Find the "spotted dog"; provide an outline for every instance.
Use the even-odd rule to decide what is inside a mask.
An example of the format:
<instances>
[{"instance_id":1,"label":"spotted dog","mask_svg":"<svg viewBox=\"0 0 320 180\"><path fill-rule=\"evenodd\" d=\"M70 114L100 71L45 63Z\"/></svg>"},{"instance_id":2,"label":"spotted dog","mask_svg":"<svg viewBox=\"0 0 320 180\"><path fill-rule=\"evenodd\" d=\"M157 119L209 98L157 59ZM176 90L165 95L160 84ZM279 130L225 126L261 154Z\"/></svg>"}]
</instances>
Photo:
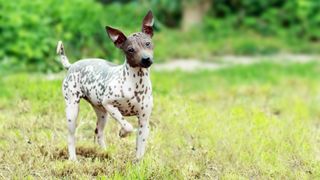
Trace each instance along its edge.
<instances>
[{"instance_id":1,"label":"spotted dog","mask_svg":"<svg viewBox=\"0 0 320 180\"><path fill-rule=\"evenodd\" d=\"M153 46L152 42L153 30L153 15L150 10L142 21L142 31L133 34L127 37L119 30L107 26L106 30L109 37L113 42L117 48L121 49L125 56L125 63L122 65L115 65L103 59L82 59L71 65L65 53L63 44L60 40L57 47L57 52L60 56L62 64L68 71L62 85L62 90L66 105L66 113L68 129L68 151L70 160L76 160L75 143L76 120L79 112L79 103L82 98L91 104L97 116L97 122L95 132L95 137L102 148L106 148L103 131L107 121L107 114L111 115L121 126L119 134L122 138L134 131L133 127L123 116L136 116L138 119L138 124L136 144L136 158L141 159L145 151L146 142L149 132L148 122L153 106L152 88L150 78L149 68L153 62Z\"/></svg>"}]
</instances>

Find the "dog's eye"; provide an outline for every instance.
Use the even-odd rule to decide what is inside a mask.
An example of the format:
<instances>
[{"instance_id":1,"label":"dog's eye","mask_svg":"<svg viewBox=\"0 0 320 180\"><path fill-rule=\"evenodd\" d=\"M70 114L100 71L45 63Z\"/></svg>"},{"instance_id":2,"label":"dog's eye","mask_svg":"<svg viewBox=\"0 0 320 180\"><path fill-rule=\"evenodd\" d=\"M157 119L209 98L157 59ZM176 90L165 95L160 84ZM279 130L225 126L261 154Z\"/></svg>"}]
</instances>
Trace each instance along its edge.
<instances>
[{"instance_id":1,"label":"dog's eye","mask_svg":"<svg viewBox=\"0 0 320 180\"><path fill-rule=\"evenodd\" d=\"M134 49L133 48L129 48L128 51L128 52L133 53L134 51Z\"/></svg>"},{"instance_id":2,"label":"dog's eye","mask_svg":"<svg viewBox=\"0 0 320 180\"><path fill-rule=\"evenodd\" d=\"M146 42L145 46L146 45L148 48L150 46L150 42Z\"/></svg>"}]
</instances>

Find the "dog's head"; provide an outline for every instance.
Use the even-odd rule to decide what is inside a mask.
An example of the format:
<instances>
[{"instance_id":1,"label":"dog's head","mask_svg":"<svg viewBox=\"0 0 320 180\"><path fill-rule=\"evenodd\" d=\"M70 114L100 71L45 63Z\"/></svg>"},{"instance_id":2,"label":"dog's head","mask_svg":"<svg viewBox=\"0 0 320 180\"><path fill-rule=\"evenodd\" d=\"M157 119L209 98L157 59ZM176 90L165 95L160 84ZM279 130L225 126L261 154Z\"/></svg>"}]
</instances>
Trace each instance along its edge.
<instances>
[{"instance_id":1,"label":"dog's head","mask_svg":"<svg viewBox=\"0 0 320 180\"><path fill-rule=\"evenodd\" d=\"M153 27L152 27L154 22L153 15L151 11L149 11L143 20L142 25L142 31L140 32L134 33L127 37L119 30L106 26L106 30L110 39L114 42L115 46L123 50L127 60L127 63L132 67L141 67L146 68L150 67L153 62L153 46L152 41L153 31Z\"/></svg>"}]
</instances>

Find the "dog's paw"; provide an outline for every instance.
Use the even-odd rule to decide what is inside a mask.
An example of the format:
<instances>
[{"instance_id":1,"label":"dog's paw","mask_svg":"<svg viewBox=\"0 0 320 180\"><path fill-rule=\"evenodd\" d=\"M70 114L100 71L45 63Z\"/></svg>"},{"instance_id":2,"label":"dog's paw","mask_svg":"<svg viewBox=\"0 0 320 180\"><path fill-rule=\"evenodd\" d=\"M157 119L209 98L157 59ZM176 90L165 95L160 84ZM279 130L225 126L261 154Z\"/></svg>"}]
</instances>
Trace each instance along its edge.
<instances>
[{"instance_id":1,"label":"dog's paw","mask_svg":"<svg viewBox=\"0 0 320 180\"><path fill-rule=\"evenodd\" d=\"M129 124L127 124L121 128L119 132L119 136L122 138L126 137L131 133L136 131L136 129L134 129L132 125L128 123Z\"/></svg>"},{"instance_id":2,"label":"dog's paw","mask_svg":"<svg viewBox=\"0 0 320 180\"><path fill-rule=\"evenodd\" d=\"M132 131L128 131L123 128L121 128L119 132L119 137L124 138L128 136Z\"/></svg>"},{"instance_id":3,"label":"dog's paw","mask_svg":"<svg viewBox=\"0 0 320 180\"><path fill-rule=\"evenodd\" d=\"M142 159L138 159L136 158L132 160L132 162L135 166L136 165L140 164L141 160Z\"/></svg>"},{"instance_id":4,"label":"dog's paw","mask_svg":"<svg viewBox=\"0 0 320 180\"><path fill-rule=\"evenodd\" d=\"M75 157L77 156L71 156L67 159L71 162L78 162L77 158Z\"/></svg>"}]
</instances>

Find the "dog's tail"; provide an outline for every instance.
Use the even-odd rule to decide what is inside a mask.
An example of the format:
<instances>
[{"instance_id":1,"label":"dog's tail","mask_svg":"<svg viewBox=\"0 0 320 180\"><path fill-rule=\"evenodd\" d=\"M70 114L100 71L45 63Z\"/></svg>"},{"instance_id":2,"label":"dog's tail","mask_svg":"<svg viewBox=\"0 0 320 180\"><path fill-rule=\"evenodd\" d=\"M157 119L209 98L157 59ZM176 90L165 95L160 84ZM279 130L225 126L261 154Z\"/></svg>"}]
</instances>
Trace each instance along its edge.
<instances>
[{"instance_id":1,"label":"dog's tail","mask_svg":"<svg viewBox=\"0 0 320 180\"><path fill-rule=\"evenodd\" d=\"M71 65L65 53L64 48L62 41L59 41L57 46L57 50L56 51L58 55L60 55L61 62L64 68L68 70L69 69Z\"/></svg>"}]
</instances>

